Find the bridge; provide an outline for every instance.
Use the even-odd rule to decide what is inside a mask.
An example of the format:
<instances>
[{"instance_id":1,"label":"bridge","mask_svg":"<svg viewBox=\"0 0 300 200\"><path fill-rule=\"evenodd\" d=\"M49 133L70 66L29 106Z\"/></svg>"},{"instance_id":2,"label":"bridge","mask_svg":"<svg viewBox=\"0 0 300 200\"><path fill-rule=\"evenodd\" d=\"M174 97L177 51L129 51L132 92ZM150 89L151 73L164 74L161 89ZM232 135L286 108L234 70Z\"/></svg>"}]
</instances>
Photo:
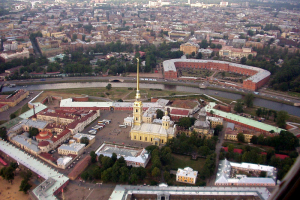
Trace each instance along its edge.
<instances>
[{"instance_id":1,"label":"bridge","mask_svg":"<svg viewBox=\"0 0 300 200\"><path fill-rule=\"evenodd\" d=\"M110 79L109 78L109 82L124 82L124 79L114 78Z\"/></svg>"}]
</instances>

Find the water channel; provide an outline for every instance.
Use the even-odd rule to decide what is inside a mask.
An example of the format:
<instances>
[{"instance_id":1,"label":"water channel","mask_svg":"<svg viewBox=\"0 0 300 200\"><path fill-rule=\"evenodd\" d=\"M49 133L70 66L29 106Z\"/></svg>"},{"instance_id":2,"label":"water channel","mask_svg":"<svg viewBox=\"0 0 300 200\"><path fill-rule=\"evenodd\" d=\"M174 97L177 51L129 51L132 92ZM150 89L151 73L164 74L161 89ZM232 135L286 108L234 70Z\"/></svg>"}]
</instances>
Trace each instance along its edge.
<instances>
[{"instance_id":1,"label":"water channel","mask_svg":"<svg viewBox=\"0 0 300 200\"><path fill-rule=\"evenodd\" d=\"M202 89L185 86L180 86L164 84L159 84L141 83L140 86L142 88L153 88L165 90L170 90L175 91L186 92L198 94L205 94L217 96L229 99L236 100L242 98L242 95L233 93L213 90L207 89ZM50 84L32 85L28 85L26 89L21 86L17 86L12 88L6 87L3 88L2 92L9 91L13 91L18 89L37 90L65 89L72 88L78 88L101 87L105 87L109 82L80 82L76 83L64 83ZM279 111L283 110L287 111L290 115L300 116L300 108L285 104L259 98L255 98L254 105L271 109ZM112 82L112 87L130 87L135 88L137 83L124 83Z\"/></svg>"}]
</instances>

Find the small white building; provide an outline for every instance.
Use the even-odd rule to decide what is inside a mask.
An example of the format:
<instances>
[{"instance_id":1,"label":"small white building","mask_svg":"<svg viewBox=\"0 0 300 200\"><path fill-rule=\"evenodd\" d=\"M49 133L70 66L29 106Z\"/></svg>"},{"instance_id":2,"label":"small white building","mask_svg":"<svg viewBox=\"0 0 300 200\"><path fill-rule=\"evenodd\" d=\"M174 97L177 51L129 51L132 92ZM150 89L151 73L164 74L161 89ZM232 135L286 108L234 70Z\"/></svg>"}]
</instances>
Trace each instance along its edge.
<instances>
[{"instance_id":1,"label":"small white building","mask_svg":"<svg viewBox=\"0 0 300 200\"><path fill-rule=\"evenodd\" d=\"M185 167L184 169L178 168L176 175L176 181L179 182L187 183L191 184L195 184L196 182L197 177L198 173L198 171L194 171L193 169L189 167Z\"/></svg>"},{"instance_id":2,"label":"small white building","mask_svg":"<svg viewBox=\"0 0 300 200\"><path fill-rule=\"evenodd\" d=\"M69 145L64 144L59 147L58 149L58 153L62 155L67 155L71 154L76 155L80 155L82 154L84 150L85 144L77 143L73 143Z\"/></svg>"},{"instance_id":3,"label":"small white building","mask_svg":"<svg viewBox=\"0 0 300 200\"><path fill-rule=\"evenodd\" d=\"M133 117L126 117L124 120L124 125L131 126L132 126L133 121Z\"/></svg>"},{"instance_id":4,"label":"small white building","mask_svg":"<svg viewBox=\"0 0 300 200\"><path fill-rule=\"evenodd\" d=\"M72 163L72 157L66 156L62 157L61 157L57 160L57 164L58 168L65 169Z\"/></svg>"},{"instance_id":5,"label":"small white building","mask_svg":"<svg viewBox=\"0 0 300 200\"><path fill-rule=\"evenodd\" d=\"M123 145L107 143L103 143L96 151L95 153L99 156L101 154L108 157L111 157L113 153L117 153L117 158L123 157L125 159L127 166L138 167L146 167L151 157L151 156L147 151L146 149L142 148L125 146Z\"/></svg>"},{"instance_id":6,"label":"small white building","mask_svg":"<svg viewBox=\"0 0 300 200\"><path fill-rule=\"evenodd\" d=\"M81 138L85 138L84 137L88 138L89 142L89 144L91 144L95 142L95 136L88 134L80 133L78 133L73 136L74 141L75 139L77 143L80 143Z\"/></svg>"}]
</instances>

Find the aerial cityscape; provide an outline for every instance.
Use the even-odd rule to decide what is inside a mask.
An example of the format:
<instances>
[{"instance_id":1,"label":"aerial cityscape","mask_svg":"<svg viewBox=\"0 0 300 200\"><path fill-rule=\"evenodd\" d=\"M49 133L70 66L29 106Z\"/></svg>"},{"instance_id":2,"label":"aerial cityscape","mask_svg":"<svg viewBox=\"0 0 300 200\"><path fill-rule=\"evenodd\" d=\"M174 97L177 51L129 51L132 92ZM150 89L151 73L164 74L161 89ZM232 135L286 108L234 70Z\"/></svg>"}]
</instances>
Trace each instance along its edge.
<instances>
[{"instance_id":1,"label":"aerial cityscape","mask_svg":"<svg viewBox=\"0 0 300 200\"><path fill-rule=\"evenodd\" d=\"M1 0L0 6L0 199L63 200L112 200L247 199L251 200L298 199L300 164L300 51L300 2L295 0L203 0L78 0Z\"/></svg>"}]
</instances>

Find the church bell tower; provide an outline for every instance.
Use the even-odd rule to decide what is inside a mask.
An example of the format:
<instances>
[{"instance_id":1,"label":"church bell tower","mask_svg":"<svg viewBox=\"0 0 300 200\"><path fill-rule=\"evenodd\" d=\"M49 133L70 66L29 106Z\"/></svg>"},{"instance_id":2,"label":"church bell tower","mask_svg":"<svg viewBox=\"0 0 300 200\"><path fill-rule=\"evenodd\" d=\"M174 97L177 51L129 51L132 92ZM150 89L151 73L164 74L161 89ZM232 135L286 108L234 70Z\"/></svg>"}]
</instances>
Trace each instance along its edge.
<instances>
[{"instance_id":1,"label":"church bell tower","mask_svg":"<svg viewBox=\"0 0 300 200\"><path fill-rule=\"evenodd\" d=\"M135 126L140 126L142 122L142 103L140 99L141 97L139 89L139 58L137 58L137 86L136 95L136 99L133 106L133 122Z\"/></svg>"}]
</instances>

